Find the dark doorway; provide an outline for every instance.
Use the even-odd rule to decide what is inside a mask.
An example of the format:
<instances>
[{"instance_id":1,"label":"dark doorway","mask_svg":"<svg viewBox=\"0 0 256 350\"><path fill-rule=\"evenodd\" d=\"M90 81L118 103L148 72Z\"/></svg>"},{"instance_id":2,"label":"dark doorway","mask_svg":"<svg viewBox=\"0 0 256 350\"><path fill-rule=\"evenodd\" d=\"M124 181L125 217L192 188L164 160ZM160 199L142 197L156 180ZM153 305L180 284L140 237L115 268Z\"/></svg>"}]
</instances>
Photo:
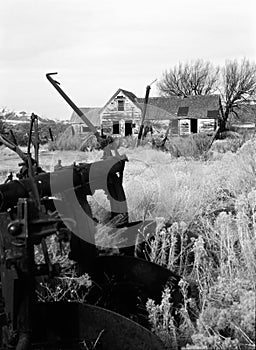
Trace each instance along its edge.
<instances>
[{"instance_id":1,"label":"dark doorway","mask_svg":"<svg viewBox=\"0 0 256 350\"><path fill-rule=\"evenodd\" d=\"M132 135L132 122L130 121L126 121L125 124L125 136L129 136Z\"/></svg>"},{"instance_id":2,"label":"dark doorway","mask_svg":"<svg viewBox=\"0 0 256 350\"><path fill-rule=\"evenodd\" d=\"M119 122L120 121L114 121L113 124L113 134L119 134L120 133Z\"/></svg>"},{"instance_id":3,"label":"dark doorway","mask_svg":"<svg viewBox=\"0 0 256 350\"><path fill-rule=\"evenodd\" d=\"M197 119L191 119L191 133L197 133L197 129L198 123Z\"/></svg>"}]
</instances>

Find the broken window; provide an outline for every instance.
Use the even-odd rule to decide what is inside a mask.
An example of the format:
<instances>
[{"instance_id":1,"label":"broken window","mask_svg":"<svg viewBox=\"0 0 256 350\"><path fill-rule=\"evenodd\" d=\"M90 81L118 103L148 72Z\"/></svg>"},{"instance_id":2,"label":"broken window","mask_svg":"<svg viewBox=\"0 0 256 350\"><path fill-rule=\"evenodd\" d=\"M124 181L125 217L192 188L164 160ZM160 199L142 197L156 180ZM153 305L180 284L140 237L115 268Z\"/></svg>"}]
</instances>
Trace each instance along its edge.
<instances>
[{"instance_id":1,"label":"broken window","mask_svg":"<svg viewBox=\"0 0 256 350\"><path fill-rule=\"evenodd\" d=\"M189 107L180 107L179 106L177 115L180 116L187 116L188 115Z\"/></svg>"},{"instance_id":2,"label":"broken window","mask_svg":"<svg viewBox=\"0 0 256 350\"><path fill-rule=\"evenodd\" d=\"M121 99L117 101L118 103L118 111L124 111L124 100Z\"/></svg>"}]
</instances>

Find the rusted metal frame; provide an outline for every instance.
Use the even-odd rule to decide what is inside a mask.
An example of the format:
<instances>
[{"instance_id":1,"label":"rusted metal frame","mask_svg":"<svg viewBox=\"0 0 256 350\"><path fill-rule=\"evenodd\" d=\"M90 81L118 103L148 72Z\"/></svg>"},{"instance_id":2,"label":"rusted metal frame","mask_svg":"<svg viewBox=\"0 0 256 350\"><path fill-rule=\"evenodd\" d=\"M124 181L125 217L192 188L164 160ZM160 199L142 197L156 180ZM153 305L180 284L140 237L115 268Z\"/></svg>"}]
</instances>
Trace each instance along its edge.
<instances>
[{"instance_id":1,"label":"rusted metal frame","mask_svg":"<svg viewBox=\"0 0 256 350\"><path fill-rule=\"evenodd\" d=\"M153 82L146 87L146 92L144 102L143 112L141 122L141 124L138 136L137 145L138 146L140 145L140 141L143 136L144 122L146 114L148 102L150 90L152 85L158 80L156 78Z\"/></svg>"},{"instance_id":2,"label":"rusted metal frame","mask_svg":"<svg viewBox=\"0 0 256 350\"><path fill-rule=\"evenodd\" d=\"M146 88L146 92L145 97L143 111L141 122L140 128L138 136L137 145L138 147L140 144L140 142L142 137L144 126L144 122L146 114L148 102L150 90L151 88L149 84Z\"/></svg>"},{"instance_id":3,"label":"rusted metal frame","mask_svg":"<svg viewBox=\"0 0 256 350\"><path fill-rule=\"evenodd\" d=\"M19 156L25 163L27 160L27 155L16 145L12 142L8 140L2 135L0 135L0 142L1 142L7 147L19 155Z\"/></svg>"},{"instance_id":4,"label":"rusted metal frame","mask_svg":"<svg viewBox=\"0 0 256 350\"><path fill-rule=\"evenodd\" d=\"M171 126L171 121L170 121L167 128L165 135L165 136L162 141L161 144L161 148L164 148L166 142L168 138L168 136Z\"/></svg>"},{"instance_id":5,"label":"rusted metal frame","mask_svg":"<svg viewBox=\"0 0 256 350\"><path fill-rule=\"evenodd\" d=\"M100 161L90 164L86 164L86 163L68 167L64 167L56 172L50 173L41 173L35 176L35 181L41 197L52 195L52 188L54 188L56 193L60 193L71 188L67 187L65 180L70 171L73 171L73 184L72 189L80 186L90 194L91 190L89 189L101 189L103 184L105 183L104 179L110 174L115 173L119 173L123 171L125 162L129 160L124 155L122 159L115 157L110 158L104 161ZM30 187L30 179L24 178L18 181L14 181L12 184L8 183L0 185L0 210L4 211L16 205L18 198L27 198ZM90 172L93 171L93 179L90 178Z\"/></svg>"},{"instance_id":6,"label":"rusted metal frame","mask_svg":"<svg viewBox=\"0 0 256 350\"><path fill-rule=\"evenodd\" d=\"M34 129L35 137L34 144L35 152L35 156L36 166L39 167L39 147L40 143L39 138L38 121L38 116L33 113L32 114L34 118Z\"/></svg>"},{"instance_id":7,"label":"rusted metal frame","mask_svg":"<svg viewBox=\"0 0 256 350\"><path fill-rule=\"evenodd\" d=\"M49 133L51 141L54 142L54 137L53 136L52 129L51 128L47 129L49 130Z\"/></svg>"},{"instance_id":8,"label":"rusted metal frame","mask_svg":"<svg viewBox=\"0 0 256 350\"><path fill-rule=\"evenodd\" d=\"M35 269L34 252L33 234L30 225L30 217L31 213L30 212L32 203L33 202L26 198L19 201L18 206L18 216L22 222L24 239L24 255L21 261L17 264L17 272L19 277L20 283L20 301L17 315L17 319L18 341L15 349L24 350L29 350L31 345L33 304L35 304L35 282L34 273Z\"/></svg>"},{"instance_id":9,"label":"rusted metal frame","mask_svg":"<svg viewBox=\"0 0 256 350\"><path fill-rule=\"evenodd\" d=\"M34 129L34 142L35 156L36 166L40 165L39 164L39 142L38 123L38 116L33 113L32 112L31 118L30 127L28 144L27 153L29 155L31 154L30 149L30 148L32 141L32 135Z\"/></svg>"},{"instance_id":10,"label":"rusted metal frame","mask_svg":"<svg viewBox=\"0 0 256 350\"><path fill-rule=\"evenodd\" d=\"M15 136L12 129L11 130L10 128L9 133L12 139L12 141L17 147L18 145L18 144Z\"/></svg>"},{"instance_id":11,"label":"rusted metal frame","mask_svg":"<svg viewBox=\"0 0 256 350\"><path fill-rule=\"evenodd\" d=\"M32 112L30 124L29 136L27 148L27 154L30 155L31 151L30 153L30 149L32 141L32 135L34 123L35 119L33 114Z\"/></svg>"}]
</instances>

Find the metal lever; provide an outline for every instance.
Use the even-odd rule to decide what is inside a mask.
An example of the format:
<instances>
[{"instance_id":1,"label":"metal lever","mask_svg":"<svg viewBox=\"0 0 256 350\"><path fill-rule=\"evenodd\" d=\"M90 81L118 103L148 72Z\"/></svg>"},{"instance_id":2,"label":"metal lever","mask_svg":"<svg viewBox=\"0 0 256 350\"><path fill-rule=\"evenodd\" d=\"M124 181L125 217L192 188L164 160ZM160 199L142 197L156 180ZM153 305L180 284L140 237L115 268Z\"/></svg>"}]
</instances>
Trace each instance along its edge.
<instances>
[{"instance_id":1,"label":"metal lever","mask_svg":"<svg viewBox=\"0 0 256 350\"><path fill-rule=\"evenodd\" d=\"M47 72L46 77L55 88L65 100L77 114L90 129L96 137L99 142L101 139L100 135L96 128L95 127L84 114L75 104L66 94L60 87L60 83L55 80L50 76L55 75L58 73L54 72L56 73L48 73Z\"/></svg>"}]
</instances>

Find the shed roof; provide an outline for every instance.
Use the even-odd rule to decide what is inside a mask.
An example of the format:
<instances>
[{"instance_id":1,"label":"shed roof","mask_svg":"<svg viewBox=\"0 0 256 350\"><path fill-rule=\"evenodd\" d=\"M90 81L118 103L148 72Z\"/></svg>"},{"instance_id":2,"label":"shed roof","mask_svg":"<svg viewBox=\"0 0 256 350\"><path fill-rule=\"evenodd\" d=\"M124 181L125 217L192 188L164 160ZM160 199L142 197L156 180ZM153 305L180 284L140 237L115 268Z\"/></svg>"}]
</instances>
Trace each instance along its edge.
<instances>
[{"instance_id":1,"label":"shed roof","mask_svg":"<svg viewBox=\"0 0 256 350\"><path fill-rule=\"evenodd\" d=\"M149 98L146 119L150 120L151 119L167 119L186 118L193 118L197 119L202 118L218 118L220 115L220 99L219 95L198 95L196 96L191 96L184 98L175 96L165 97L153 97ZM142 107L144 102L144 98L137 98L137 101Z\"/></svg>"},{"instance_id":2,"label":"shed roof","mask_svg":"<svg viewBox=\"0 0 256 350\"><path fill-rule=\"evenodd\" d=\"M101 108L95 107L93 108L85 107L80 108L80 109L90 121L94 126L100 126L100 113L99 113ZM83 120L76 114L78 113L73 112L71 116L70 121L71 123L76 124L74 123L84 124Z\"/></svg>"}]
</instances>

